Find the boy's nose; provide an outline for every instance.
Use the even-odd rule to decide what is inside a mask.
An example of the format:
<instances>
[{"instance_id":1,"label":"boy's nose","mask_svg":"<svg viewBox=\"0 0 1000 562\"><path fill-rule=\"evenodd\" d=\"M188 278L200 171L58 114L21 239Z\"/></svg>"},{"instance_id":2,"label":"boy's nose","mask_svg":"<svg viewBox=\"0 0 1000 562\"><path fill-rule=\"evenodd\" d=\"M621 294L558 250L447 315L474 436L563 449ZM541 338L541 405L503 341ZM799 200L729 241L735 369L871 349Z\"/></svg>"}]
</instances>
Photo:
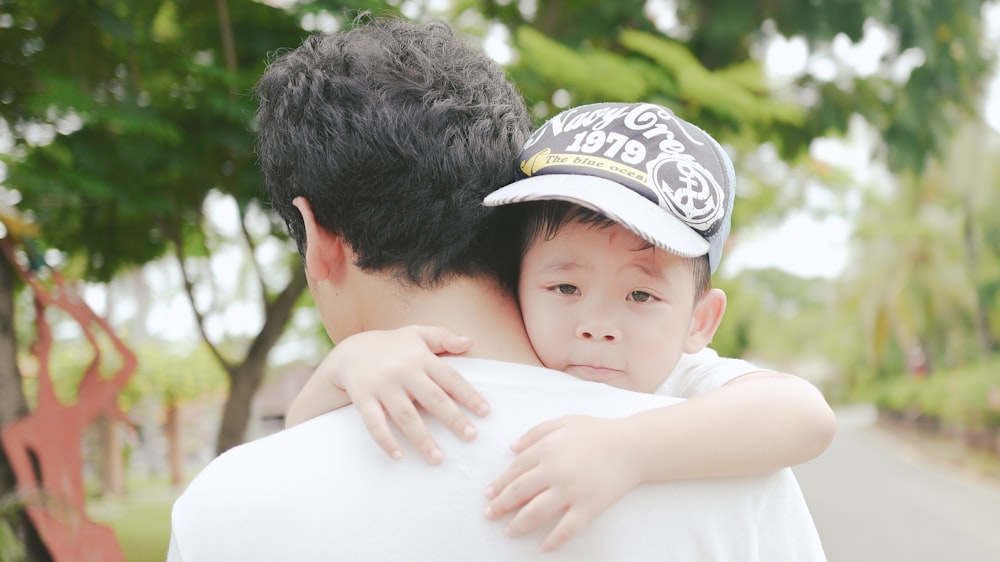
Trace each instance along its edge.
<instances>
[{"instance_id":1,"label":"boy's nose","mask_svg":"<svg viewBox=\"0 0 1000 562\"><path fill-rule=\"evenodd\" d=\"M610 342L615 342L621 339L620 331L606 324L597 322L588 322L579 324L577 331L577 337L587 340L600 340Z\"/></svg>"}]
</instances>

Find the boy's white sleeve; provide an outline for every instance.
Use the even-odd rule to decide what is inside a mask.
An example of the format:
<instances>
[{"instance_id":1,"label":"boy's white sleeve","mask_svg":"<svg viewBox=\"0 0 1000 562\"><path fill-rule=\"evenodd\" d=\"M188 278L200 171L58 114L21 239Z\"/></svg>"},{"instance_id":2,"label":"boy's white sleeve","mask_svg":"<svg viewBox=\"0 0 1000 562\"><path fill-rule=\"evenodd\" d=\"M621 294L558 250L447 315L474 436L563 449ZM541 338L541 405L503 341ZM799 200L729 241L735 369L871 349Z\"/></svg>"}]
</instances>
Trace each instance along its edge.
<instances>
[{"instance_id":1,"label":"boy's white sleeve","mask_svg":"<svg viewBox=\"0 0 1000 562\"><path fill-rule=\"evenodd\" d=\"M755 372L766 370L755 366L751 363L741 359L720 357L714 350L706 347L702 351L692 354L683 354L673 371L655 394L686 398L690 398L719 388L728 382L740 376Z\"/></svg>"}]
</instances>

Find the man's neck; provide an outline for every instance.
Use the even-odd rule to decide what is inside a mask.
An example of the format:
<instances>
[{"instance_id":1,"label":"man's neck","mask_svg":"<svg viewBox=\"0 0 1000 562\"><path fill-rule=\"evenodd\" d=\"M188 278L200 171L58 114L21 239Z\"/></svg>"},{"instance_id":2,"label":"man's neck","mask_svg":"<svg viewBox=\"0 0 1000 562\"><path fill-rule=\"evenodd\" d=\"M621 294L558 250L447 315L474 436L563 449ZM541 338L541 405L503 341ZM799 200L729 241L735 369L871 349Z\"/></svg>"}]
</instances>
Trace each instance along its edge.
<instances>
[{"instance_id":1,"label":"man's neck","mask_svg":"<svg viewBox=\"0 0 1000 562\"><path fill-rule=\"evenodd\" d=\"M448 280L431 289L401 288L397 283L383 278L379 282L368 284L364 293L357 296L364 299L362 325L364 330L391 329L414 324L443 327L473 339L473 347L464 356L540 365L527 337L517 303L514 297L501 289L491 280L461 277Z\"/></svg>"}]
</instances>

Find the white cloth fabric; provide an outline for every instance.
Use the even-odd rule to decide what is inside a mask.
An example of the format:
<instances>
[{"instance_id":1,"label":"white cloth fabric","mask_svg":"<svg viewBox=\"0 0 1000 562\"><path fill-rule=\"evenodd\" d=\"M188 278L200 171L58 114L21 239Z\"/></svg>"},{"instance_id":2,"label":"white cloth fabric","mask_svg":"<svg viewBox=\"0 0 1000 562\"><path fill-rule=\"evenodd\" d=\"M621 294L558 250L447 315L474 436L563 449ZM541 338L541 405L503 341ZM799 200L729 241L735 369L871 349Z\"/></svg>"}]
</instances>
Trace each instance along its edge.
<instances>
[{"instance_id":1,"label":"white cloth fabric","mask_svg":"<svg viewBox=\"0 0 1000 562\"><path fill-rule=\"evenodd\" d=\"M756 366L742 359L720 357L716 351L707 347L696 353L682 355L674 369L661 387L657 389L656 394L684 398L690 398L721 387L728 382L734 379L747 374L766 370Z\"/></svg>"},{"instance_id":2,"label":"white cloth fabric","mask_svg":"<svg viewBox=\"0 0 1000 562\"><path fill-rule=\"evenodd\" d=\"M537 423L571 413L618 417L678 401L664 396L634 393L580 380L556 371L494 361L451 357L451 363L481 391L494 408L488 417L475 420L480 433L473 443L463 443L432 419L428 421L447 456L442 466L430 466L410 447L401 461L392 461L374 444L353 407L342 408L295 427L230 450L213 461L191 483L173 507L169 562L268 561L300 562L361 561L645 561L649 560L807 562L825 559L817 532L800 491L790 469L744 478L642 485L612 506L566 546L552 554L540 555L538 545L548 528L516 540L502 535L503 523L484 519L484 487L515 458L507 444Z\"/></svg>"}]
</instances>

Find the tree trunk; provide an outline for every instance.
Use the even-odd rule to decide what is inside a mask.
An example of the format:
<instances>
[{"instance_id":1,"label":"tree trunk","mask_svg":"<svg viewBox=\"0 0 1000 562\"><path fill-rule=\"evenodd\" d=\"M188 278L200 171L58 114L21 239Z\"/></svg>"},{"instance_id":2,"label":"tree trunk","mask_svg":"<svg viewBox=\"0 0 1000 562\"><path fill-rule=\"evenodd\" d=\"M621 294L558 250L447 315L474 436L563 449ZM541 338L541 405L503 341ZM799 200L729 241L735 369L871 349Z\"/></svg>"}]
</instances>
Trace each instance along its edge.
<instances>
[{"instance_id":1,"label":"tree trunk","mask_svg":"<svg viewBox=\"0 0 1000 562\"><path fill-rule=\"evenodd\" d=\"M989 313L980 288L979 275L979 260L972 215L972 203L967 193L963 201L964 225L963 232L965 251L973 286L973 293L975 301L977 338L980 350L984 357L990 355L994 350L996 346L992 336L989 320Z\"/></svg>"},{"instance_id":2,"label":"tree trunk","mask_svg":"<svg viewBox=\"0 0 1000 562\"><path fill-rule=\"evenodd\" d=\"M166 407L165 426L165 430L167 438L167 447L169 471L171 484L175 487L179 487L183 485L184 481L184 458L182 446L182 435L180 425L181 418L178 411L178 406L175 400L169 398Z\"/></svg>"},{"instance_id":3,"label":"tree trunk","mask_svg":"<svg viewBox=\"0 0 1000 562\"><path fill-rule=\"evenodd\" d=\"M14 285L15 275L4 254L0 252L0 427L29 414L27 402L23 393L22 380L17 364L17 342L14 319ZM52 559L29 519L23 514L12 522L16 536L24 541L27 559L31 562L50 562ZM0 498L16 492L16 481L4 447L0 446Z\"/></svg>"},{"instance_id":4,"label":"tree trunk","mask_svg":"<svg viewBox=\"0 0 1000 562\"><path fill-rule=\"evenodd\" d=\"M104 415L95 423L95 428L98 433L99 450L99 470L102 496L123 496L125 492L124 471L124 463L120 430L120 423L116 420Z\"/></svg>"},{"instance_id":5,"label":"tree trunk","mask_svg":"<svg viewBox=\"0 0 1000 562\"><path fill-rule=\"evenodd\" d=\"M263 379L269 353L283 332L286 325L291 316L295 303L307 285L304 269L297 266L290 282L278 297L266 306L264 325L252 343L243 362L229 368L230 389L225 405L217 439L216 449L217 455L244 442L249 421L252 400Z\"/></svg>"},{"instance_id":6,"label":"tree trunk","mask_svg":"<svg viewBox=\"0 0 1000 562\"><path fill-rule=\"evenodd\" d=\"M247 361L234 368L230 375L230 389L224 407L216 446L217 454L221 454L227 450L244 442L249 424L251 405L254 396L262 381L266 365L266 360L253 363Z\"/></svg>"},{"instance_id":7,"label":"tree trunk","mask_svg":"<svg viewBox=\"0 0 1000 562\"><path fill-rule=\"evenodd\" d=\"M4 255L0 252L0 427L28 414L28 407L22 390L21 377L16 361L17 353L17 345L14 321L14 275ZM0 446L0 497L12 492L17 486L4 449Z\"/></svg>"}]
</instances>

